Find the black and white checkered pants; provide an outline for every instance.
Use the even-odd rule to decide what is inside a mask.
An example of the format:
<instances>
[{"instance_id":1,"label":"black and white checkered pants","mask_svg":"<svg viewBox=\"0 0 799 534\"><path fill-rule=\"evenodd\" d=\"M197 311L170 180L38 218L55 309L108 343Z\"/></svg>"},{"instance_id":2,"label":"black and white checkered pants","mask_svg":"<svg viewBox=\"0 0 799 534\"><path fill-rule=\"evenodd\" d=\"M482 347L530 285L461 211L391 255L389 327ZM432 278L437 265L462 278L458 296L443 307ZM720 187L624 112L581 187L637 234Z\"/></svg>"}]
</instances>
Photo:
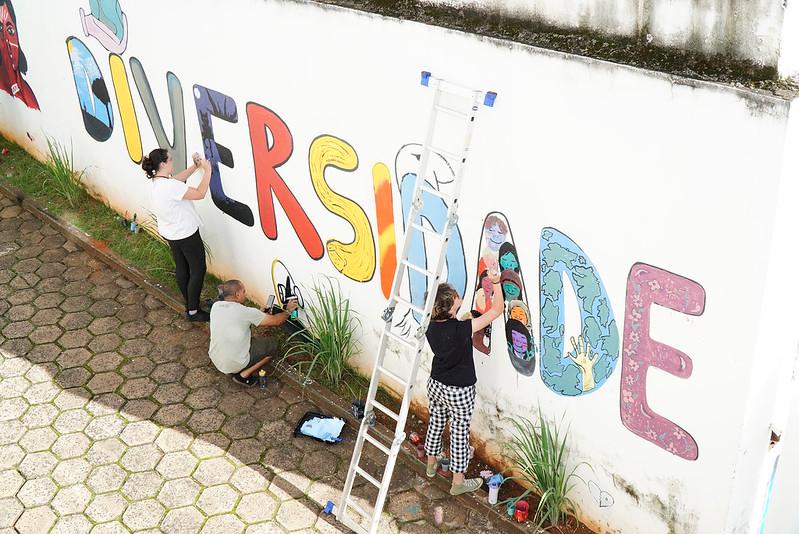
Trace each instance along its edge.
<instances>
[{"instance_id":1,"label":"black and white checkered pants","mask_svg":"<svg viewBox=\"0 0 799 534\"><path fill-rule=\"evenodd\" d=\"M431 377L427 384L430 418L425 441L425 451L427 455L434 456L441 454L442 448L442 434L448 419L450 420L450 470L455 473L464 473L467 469L469 458L469 438L470 424L474 409L476 390L475 386L461 387L445 385Z\"/></svg>"}]
</instances>

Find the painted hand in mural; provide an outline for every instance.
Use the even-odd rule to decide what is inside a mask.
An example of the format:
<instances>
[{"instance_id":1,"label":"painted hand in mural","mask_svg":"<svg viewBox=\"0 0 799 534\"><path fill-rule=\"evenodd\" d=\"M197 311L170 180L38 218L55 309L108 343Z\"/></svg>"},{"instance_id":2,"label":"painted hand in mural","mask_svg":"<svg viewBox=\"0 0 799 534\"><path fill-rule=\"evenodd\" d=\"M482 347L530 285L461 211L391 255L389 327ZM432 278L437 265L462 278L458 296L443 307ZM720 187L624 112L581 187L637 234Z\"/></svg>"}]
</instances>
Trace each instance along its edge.
<instances>
[{"instance_id":1,"label":"painted hand in mural","mask_svg":"<svg viewBox=\"0 0 799 534\"><path fill-rule=\"evenodd\" d=\"M595 353L591 354L591 349L590 342L584 341L582 336L578 336L576 343L575 339L572 335L570 339L574 351L566 354L580 369L582 373L582 387L583 391L591 391L595 386L595 382L593 372L593 368L599 359L599 354Z\"/></svg>"}]
</instances>

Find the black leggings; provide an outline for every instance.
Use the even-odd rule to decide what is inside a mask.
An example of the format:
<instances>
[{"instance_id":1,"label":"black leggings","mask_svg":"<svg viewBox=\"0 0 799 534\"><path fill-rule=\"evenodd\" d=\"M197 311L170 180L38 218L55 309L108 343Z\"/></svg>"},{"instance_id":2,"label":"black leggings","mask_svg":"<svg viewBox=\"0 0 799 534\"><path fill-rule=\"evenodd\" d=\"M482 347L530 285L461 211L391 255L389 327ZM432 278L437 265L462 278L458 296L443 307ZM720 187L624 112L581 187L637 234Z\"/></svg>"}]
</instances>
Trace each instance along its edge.
<instances>
[{"instance_id":1,"label":"black leggings","mask_svg":"<svg viewBox=\"0 0 799 534\"><path fill-rule=\"evenodd\" d=\"M176 268L177 285L183 296L188 310L199 310L199 301L206 271L206 263L205 252L202 239L198 230L193 234L186 238L178 240L168 240Z\"/></svg>"}]
</instances>

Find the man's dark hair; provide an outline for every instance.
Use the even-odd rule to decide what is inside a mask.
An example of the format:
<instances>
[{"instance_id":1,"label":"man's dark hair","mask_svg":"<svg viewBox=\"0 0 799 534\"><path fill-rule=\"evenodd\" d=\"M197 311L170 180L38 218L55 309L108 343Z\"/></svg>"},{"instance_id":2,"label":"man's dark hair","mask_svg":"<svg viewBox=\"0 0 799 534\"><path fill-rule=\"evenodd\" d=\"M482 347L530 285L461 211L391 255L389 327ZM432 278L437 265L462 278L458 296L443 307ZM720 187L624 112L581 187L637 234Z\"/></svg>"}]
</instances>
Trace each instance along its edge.
<instances>
[{"instance_id":1,"label":"man's dark hair","mask_svg":"<svg viewBox=\"0 0 799 534\"><path fill-rule=\"evenodd\" d=\"M241 281L234 279L224 282L221 287L222 298L226 298L234 296L235 294L243 288L243 284Z\"/></svg>"}]
</instances>

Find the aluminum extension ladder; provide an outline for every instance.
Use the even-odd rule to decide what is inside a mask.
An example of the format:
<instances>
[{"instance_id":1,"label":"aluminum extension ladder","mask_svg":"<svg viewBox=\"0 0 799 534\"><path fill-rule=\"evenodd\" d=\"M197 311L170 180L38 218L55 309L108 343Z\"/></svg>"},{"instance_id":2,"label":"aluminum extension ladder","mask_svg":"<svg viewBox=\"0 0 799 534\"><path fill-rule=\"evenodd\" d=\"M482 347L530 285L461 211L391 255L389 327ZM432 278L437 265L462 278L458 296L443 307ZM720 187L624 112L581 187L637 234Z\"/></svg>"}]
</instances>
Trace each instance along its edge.
<instances>
[{"instance_id":1,"label":"aluminum extension ladder","mask_svg":"<svg viewBox=\"0 0 799 534\"><path fill-rule=\"evenodd\" d=\"M426 71L421 74L421 85L435 89L425 142L423 146L413 196L412 208L407 222L404 243L395 274L388 305L382 316L385 323L365 405L365 414L361 423L342 495L339 504L334 510L337 520L357 533L376 534L397 456L406 437L404 432L412 391L415 384L426 333L445 260L451 229L457 222L457 208L464 171L477 113L481 105L492 107L497 93L473 90L433 76ZM434 272L408 261L411 240L427 236L441 243ZM423 196L435 195L448 203L447 220L443 233L423 226L419 216L423 206ZM447 159L453 167L455 174L450 193L445 193L425 183L432 154L437 154ZM428 291L423 309L399 295L406 268L420 273L428 279ZM435 134L441 113L454 120L464 130L463 143L455 151L435 145ZM384 363L389 341L396 342L405 352L413 351L413 359L409 376L403 378L385 367ZM393 315L398 304L421 315L422 319L413 339L392 332ZM396 413L375 399L381 377L387 377L404 387L400 411ZM360 476L378 489L378 495L371 514L351 498L355 476ZM387 456L387 462L381 477L375 477L360 466L365 441ZM369 433L375 423L375 408L397 422L392 444L384 444L374 435ZM353 509L367 524L367 528L347 512ZM441 98L445 97L460 102L462 106L446 105Z\"/></svg>"}]
</instances>

